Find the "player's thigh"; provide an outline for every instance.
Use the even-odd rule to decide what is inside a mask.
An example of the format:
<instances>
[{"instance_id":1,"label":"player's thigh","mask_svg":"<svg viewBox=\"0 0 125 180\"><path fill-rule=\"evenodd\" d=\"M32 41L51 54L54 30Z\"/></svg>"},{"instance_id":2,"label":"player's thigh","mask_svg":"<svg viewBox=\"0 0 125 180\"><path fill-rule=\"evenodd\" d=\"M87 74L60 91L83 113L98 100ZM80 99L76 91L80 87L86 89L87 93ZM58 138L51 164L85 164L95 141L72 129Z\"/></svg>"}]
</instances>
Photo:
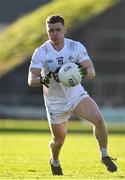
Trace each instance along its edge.
<instances>
[{"instance_id":1,"label":"player's thigh","mask_svg":"<svg viewBox=\"0 0 125 180\"><path fill-rule=\"evenodd\" d=\"M50 128L53 139L57 139L61 141L64 141L67 133L67 123L69 122L65 121L59 124L50 124Z\"/></svg>"},{"instance_id":2,"label":"player's thigh","mask_svg":"<svg viewBox=\"0 0 125 180\"><path fill-rule=\"evenodd\" d=\"M87 97L83 99L77 106L74 111L75 114L80 117L87 120L95 125L102 121L103 121L103 117L95 101L90 97Z\"/></svg>"}]
</instances>

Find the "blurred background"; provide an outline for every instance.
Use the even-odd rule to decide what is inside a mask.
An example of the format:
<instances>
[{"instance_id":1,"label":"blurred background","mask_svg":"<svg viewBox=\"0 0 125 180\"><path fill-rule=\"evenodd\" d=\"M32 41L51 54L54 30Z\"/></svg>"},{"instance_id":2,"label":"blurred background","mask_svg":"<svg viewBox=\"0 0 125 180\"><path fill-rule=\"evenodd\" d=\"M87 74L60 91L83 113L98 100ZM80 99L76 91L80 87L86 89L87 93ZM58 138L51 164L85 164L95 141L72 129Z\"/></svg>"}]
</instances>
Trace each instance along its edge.
<instances>
[{"instance_id":1,"label":"blurred background","mask_svg":"<svg viewBox=\"0 0 125 180\"><path fill-rule=\"evenodd\" d=\"M83 80L84 87L95 100L101 109L106 119L110 122L118 122L122 123L125 122L125 0L76 0L68 0L64 1L58 0L23 0L19 1L13 0L0 0L0 119L46 119L46 115L42 93L42 88L29 88L27 82L28 68L30 63L30 59L35 48L39 46L47 39L45 28L45 20L48 15L55 14L60 14L64 16L66 21L67 29L66 37L82 42L86 46L90 56L93 61L96 71L96 79L87 81Z\"/></svg>"}]
</instances>

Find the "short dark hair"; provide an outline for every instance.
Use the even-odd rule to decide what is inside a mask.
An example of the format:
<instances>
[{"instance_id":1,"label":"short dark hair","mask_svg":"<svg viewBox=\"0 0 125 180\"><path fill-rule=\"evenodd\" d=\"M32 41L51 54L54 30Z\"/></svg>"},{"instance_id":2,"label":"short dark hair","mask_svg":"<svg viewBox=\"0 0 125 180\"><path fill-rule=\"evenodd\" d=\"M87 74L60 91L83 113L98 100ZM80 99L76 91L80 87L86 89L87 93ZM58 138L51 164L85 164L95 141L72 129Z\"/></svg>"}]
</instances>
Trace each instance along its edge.
<instances>
[{"instance_id":1,"label":"short dark hair","mask_svg":"<svg viewBox=\"0 0 125 180\"><path fill-rule=\"evenodd\" d=\"M64 25L65 24L63 16L57 15L50 15L52 16L48 16L47 20L46 18L46 23L52 23L53 24L58 23L62 23Z\"/></svg>"}]
</instances>

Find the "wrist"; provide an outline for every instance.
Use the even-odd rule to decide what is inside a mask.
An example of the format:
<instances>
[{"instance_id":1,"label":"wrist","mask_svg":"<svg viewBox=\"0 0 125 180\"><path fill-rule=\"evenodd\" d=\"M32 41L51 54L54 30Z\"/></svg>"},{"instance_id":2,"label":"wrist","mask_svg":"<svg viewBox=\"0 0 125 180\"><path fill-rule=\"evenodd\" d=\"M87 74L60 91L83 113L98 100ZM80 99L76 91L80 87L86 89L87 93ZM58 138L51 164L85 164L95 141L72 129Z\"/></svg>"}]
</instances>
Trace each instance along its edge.
<instances>
[{"instance_id":1,"label":"wrist","mask_svg":"<svg viewBox=\"0 0 125 180\"><path fill-rule=\"evenodd\" d=\"M41 75L39 78L40 85L43 85L43 77Z\"/></svg>"}]
</instances>

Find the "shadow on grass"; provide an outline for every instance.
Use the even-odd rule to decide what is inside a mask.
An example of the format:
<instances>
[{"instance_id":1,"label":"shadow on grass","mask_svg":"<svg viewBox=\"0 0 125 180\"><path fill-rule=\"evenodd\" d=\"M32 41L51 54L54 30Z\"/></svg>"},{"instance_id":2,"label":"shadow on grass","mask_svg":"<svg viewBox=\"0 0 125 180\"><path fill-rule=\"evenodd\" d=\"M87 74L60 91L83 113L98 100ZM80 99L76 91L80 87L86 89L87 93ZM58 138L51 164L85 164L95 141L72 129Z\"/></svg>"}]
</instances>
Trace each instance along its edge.
<instances>
[{"instance_id":1,"label":"shadow on grass","mask_svg":"<svg viewBox=\"0 0 125 180\"><path fill-rule=\"evenodd\" d=\"M2 133L50 133L50 130L48 129L19 129L13 128L9 129L5 128L1 128L0 131ZM79 134L83 133L87 134L92 133L92 130L90 129L81 129L83 130L79 129L81 130L74 129L70 129L69 128L68 133L75 133ZM120 130L111 130L110 129L109 134L121 134L125 135L125 130L121 129L123 130L118 129Z\"/></svg>"}]
</instances>

